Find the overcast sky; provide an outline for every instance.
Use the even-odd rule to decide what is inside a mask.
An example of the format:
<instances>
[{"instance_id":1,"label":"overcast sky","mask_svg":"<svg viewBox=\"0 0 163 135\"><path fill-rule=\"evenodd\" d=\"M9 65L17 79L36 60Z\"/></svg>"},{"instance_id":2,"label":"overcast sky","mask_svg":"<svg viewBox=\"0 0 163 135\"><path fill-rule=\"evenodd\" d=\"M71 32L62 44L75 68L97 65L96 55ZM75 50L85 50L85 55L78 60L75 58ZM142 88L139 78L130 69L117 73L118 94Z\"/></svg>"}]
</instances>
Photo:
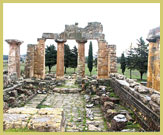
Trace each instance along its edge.
<instances>
[{"instance_id":1,"label":"overcast sky","mask_svg":"<svg viewBox=\"0 0 163 135\"><path fill-rule=\"evenodd\" d=\"M154 28L160 25L160 3L155 3L127 4L124 3L120 4L115 4L107 3L101 4L97 3L89 4L66 4L48 3L44 4L42 3L20 4L12 3L14 4L5 3L4 6L3 28L4 32L3 39L17 39L25 41L21 46L21 55L26 54L27 50L27 44L37 44L37 38L41 37L43 33L47 32L52 33L58 33L63 32L66 24L75 24L75 22L79 22L79 27L84 27L90 22L101 22L103 26L103 33L105 34L105 38L108 44L113 44L117 45L117 56L120 56L122 52L129 48L130 44L136 45L136 40L142 36L145 40L150 29ZM4 40L3 50L3 54L7 55L9 51L9 46ZM93 41L93 49L95 55L99 47L98 46L97 41ZM77 45L76 41L72 40L67 41L71 49L74 45L78 46ZM57 45L54 40L47 40L45 45L55 44L56 47ZM85 51L85 55L88 55L89 40L86 45Z\"/></svg>"}]
</instances>

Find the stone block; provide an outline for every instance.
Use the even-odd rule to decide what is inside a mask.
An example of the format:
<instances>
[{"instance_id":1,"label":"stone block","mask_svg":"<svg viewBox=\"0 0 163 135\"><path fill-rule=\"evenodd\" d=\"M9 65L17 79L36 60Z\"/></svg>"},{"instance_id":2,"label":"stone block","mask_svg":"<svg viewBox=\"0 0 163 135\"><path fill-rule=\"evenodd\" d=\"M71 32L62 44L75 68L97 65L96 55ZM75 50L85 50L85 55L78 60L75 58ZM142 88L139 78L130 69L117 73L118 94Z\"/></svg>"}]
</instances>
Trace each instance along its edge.
<instances>
[{"instance_id":1,"label":"stone block","mask_svg":"<svg viewBox=\"0 0 163 135\"><path fill-rule=\"evenodd\" d=\"M28 114L8 114L4 113L3 118L3 126L4 130L13 128L17 129L15 128L23 128L27 127L28 120L30 119L30 115Z\"/></svg>"}]
</instances>

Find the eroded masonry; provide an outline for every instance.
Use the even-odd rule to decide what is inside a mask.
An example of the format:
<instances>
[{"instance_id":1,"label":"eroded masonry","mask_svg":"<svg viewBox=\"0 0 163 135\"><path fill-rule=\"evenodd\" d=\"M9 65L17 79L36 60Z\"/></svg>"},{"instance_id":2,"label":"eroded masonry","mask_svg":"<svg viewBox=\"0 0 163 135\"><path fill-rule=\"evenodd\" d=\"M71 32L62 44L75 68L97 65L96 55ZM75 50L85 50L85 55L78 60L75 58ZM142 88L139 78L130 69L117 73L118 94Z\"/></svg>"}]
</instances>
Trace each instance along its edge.
<instances>
[{"instance_id":1,"label":"eroded masonry","mask_svg":"<svg viewBox=\"0 0 163 135\"><path fill-rule=\"evenodd\" d=\"M148 74L147 87L137 82L133 79L126 78L125 76L117 73L116 45L112 44L108 44L103 33L103 27L101 23L97 22L92 22L83 28L78 27L78 24L65 26L65 30L61 33L43 33L41 38L38 38L38 44L28 44L27 49L27 54L24 72L24 74L20 75L20 45L24 42L19 40L11 39L6 41L10 46L8 64L8 72L4 71L3 82L4 93L3 98L4 103L3 110L4 110L3 129L9 131L14 130L42 132L86 132L84 131L109 132L116 131L129 132L160 131L160 48L160 27L156 28L150 31L147 39L149 43ZM75 40L78 44L78 59L77 74L68 75L64 75L64 44L68 40ZM85 76L85 44L89 40L97 40L98 44L98 72L97 76ZM56 73L45 74L45 45L47 39L53 39L57 44L57 66Z\"/></svg>"},{"instance_id":2,"label":"eroded masonry","mask_svg":"<svg viewBox=\"0 0 163 135\"><path fill-rule=\"evenodd\" d=\"M63 79L64 77L64 42L65 44L67 40L75 40L78 44L78 78L85 77L85 43L89 40L97 40L98 44L98 77L99 79L103 79L108 78L110 73L115 73L117 72L116 65L116 45L110 45L105 41L105 37L103 33L102 34L103 28L102 24L97 22L92 22L94 23L88 23L88 25L84 28L80 28L77 23L74 25L66 25L65 28L64 32L60 33L61 34L55 33L43 33L42 38L38 39L38 44L36 45L29 44L28 47L26 65L26 77L34 77L44 79L45 77L45 69L44 65L45 61L45 45L46 39L51 39L57 42L57 68L56 75L58 79ZM35 51L32 50L34 49ZM33 69L35 70L30 70Z\"/></svg>"}]
</instances>

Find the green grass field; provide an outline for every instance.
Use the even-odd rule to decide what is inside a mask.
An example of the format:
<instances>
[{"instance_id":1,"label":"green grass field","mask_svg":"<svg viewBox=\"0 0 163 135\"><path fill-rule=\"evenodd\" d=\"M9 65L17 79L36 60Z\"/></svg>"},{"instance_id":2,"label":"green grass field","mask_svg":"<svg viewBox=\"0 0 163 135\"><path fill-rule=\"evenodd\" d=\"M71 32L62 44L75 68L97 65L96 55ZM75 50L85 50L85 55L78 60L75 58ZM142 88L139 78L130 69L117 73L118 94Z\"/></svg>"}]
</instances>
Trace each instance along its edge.
<instances>
[{"instance_id":1,"label":"green grass field","mask_svg":"<svg viewBox=\"0 0 163 135\"><path fill-rule=\"evenodd\" d=\"M132 73L132 77L133 79L137 79L139 83L140 81L140 74L137 70L133 70ZM67 68L67 74L73 74L74 73L74 69L72 68ZM94 67L93 66L92 75L97 75L97 69L98 68ZM89 70L87 67L87 63L85 66L85 73L86 75L90 75ZM126 77L129 78L130 78L130 73L128 69L126 69L125 74ZM118 73L122 74L120 67L120 64L117 64L117 67ZM25 63L21 63L21 72L23 72L24 71ZM7 63L5 60L3 66L4 70L7 70ZM56 66L53 66L51 70L52 73L55 73L56 71ZM147 79L147 74L144 74L143 76L143 80L141 81L146 81ZM48 67L46 67L46 73L48 73ZM77 72L77 69L76 70Z\"/></svg>"}]
</instances>

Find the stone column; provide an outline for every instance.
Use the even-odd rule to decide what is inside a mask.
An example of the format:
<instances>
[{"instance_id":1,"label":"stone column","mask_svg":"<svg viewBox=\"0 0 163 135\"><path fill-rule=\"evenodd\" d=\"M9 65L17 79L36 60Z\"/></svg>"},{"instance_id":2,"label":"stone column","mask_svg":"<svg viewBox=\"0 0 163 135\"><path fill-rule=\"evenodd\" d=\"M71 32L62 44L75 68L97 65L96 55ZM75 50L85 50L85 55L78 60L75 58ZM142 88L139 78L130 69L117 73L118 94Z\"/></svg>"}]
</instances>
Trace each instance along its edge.
<instances>
[{"instance_id":1,"label":"stone column","mask_svg":"<svg viewBox=\"0 0 163 135\"><path fill-rule=\"evenodd\" d=\"M108 59L109 63L108 67L109 65L109 72L112 73L117 73L117 63L116 50L116 45L108 45L109 56L108 57L109 61Z\"/></svg>"},{"instance_id":2,"label":"stone column","mask_svg":"<svg viewBox=\"0 0 163 135\"><path fill-rule=\"evenodd\" d=\"M85 43L88 41L85 40L81 41L77 40L78 46L78 59L77 74L77 78L84 78L85 76Z\"/></svg>"},{"instance_id":3,"label":"stone column","mask_svg":"<svg viewBox=\"0 0 163 135\"><path fill-rule=\"evenodd\" d=\"M67 41L63 40L55 40L57 43L57 63L56 74L56 78L60 80L64 79L64 43Z\"/></svg>"},{"instance_id":4,"label":"stone column","mask_svg":"<svg viewBox=\"0 0 163 135\"><path fill-rule=\"evenodd\" d=\"M17 77L20 78L20 46L23 42L24 41L20 41L15 39L6 39L8 40L4 40L10 45L9 48L8 63L8 75L10 75L15 72L17 73Z\"/></svg>"},{"instance_id":5,"label":"stone column","mask_svg":"<svg viewBox=\"0 0 163 135\"><path fill-rule=\"evenodd\" d=\"M30 44L28 44L27 49L26 63L25 66L25 76L26 78L30 78L34 77L34 57L35 49L36 45Z\"/></svg>"},{"instance_id":6,"label":"stone column","mask_svg":"<svg viewBox=\"0 0 163 135\"><path fill-rule=\"evenodd\" d=\"M45 39L43 38L38 38L38 43L35 50L34 57L34 77L41 79L44 79L45 77Z\"/></svg>"},{"instance_id":7,"label":"stone column","mask_svg":"<svg viewBox=\"0 0 163 135\"><path fill-rule=\"evenodd\" d=\"M99 41L98 42L98 61L97 62L98 66L97 64L98 68L98 77L96 78L101 79L107 79L108 77L108 50L106 41L101 40Z\"/></svg>"},{"instance_id":8,"label":"stone column","mask_svg":"<svg viewBox=\"0 0 163 135\"><path fill-rule=\"evenodd\" d=\"M147 80L147 87L153 88L157 90L160 90L160 54L159 45L159 41L155 42L149 42L149 48L148 61L148 65Z\"/></svg>"},{"instance_id":9,"label":"stone column","mask_svg":"<svg viewBox=\"0 0 163 135\"><path fill-rule=\"evenodd\" d=\"M147 87L149 87L157 90L160 91L160 27L156 27L158 28L155 28L151 30L150 31L148 35L147 39L149 42L149 47L148 60L148 64L147 81Z\"/></svg>"}]
</instances>

